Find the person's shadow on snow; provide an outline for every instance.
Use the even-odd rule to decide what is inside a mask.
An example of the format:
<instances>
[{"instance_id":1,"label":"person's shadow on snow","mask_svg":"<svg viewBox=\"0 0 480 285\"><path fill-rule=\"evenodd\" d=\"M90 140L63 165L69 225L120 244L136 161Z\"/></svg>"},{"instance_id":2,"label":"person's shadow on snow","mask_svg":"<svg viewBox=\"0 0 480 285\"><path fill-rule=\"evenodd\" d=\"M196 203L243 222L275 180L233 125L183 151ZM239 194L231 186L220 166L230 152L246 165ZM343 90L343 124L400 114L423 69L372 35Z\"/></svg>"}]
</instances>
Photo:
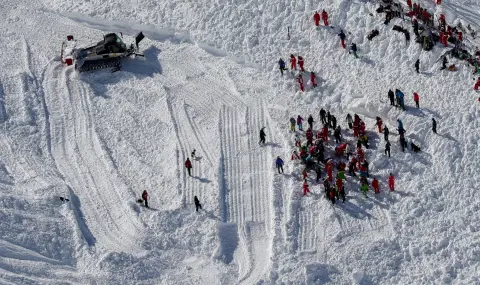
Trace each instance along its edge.
<instances>
[{"instance_id":1,"label":"person's shadow on snow","mask_svg":"<svg viewBox=\"0 0 480 285\"><path fill-rule=\"evenodd\" d=\"M266 146L270 146L276 148L281 148L281 145L277 143L271 142L267 142L263 145Z\"/></svg>"},{"instance_id":2,"label":"person's shadow on snow","mask_svg":"<svg viewBox=\"0 0 480 285\"><path fill-rule=\"evenodd\" d=\"M212 181L206 178L203 178L196 176L191 176L195 179L197 179L202 183L209 183Z\"/></svg>"}]
</instances>

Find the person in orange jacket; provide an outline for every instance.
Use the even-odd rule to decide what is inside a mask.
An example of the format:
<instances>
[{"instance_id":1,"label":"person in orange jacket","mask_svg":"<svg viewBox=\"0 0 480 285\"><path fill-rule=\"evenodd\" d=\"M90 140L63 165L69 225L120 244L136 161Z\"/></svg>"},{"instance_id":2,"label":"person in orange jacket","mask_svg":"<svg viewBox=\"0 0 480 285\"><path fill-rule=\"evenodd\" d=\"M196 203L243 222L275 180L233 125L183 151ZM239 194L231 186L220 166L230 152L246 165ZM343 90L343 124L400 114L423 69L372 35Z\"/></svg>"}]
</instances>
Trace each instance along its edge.
<instances>
[{"instance_id":1,"label":"person in orange jacket","mask_svg":"<svg viewBox=\"0 0 480 285\"><path fill-rule=\"evenodd\" d=\"M375 193L380 193L379 186L379 182L375 177L372 182L372 186L373 188Z\"/></svg>"},{"instance_id":2,"label":"person in orange jacket","mask_svg":"<svg viewBox=\"0 0 480 285\"><path fill-rule=\"evenodd\" d=\"M322 20L324 21L324 25L326 26L330 25L328 23L328 15L326 11L324 9L322 12Z\"/></svg>"},{"instance_id":3,"label":"person in orange jacket","mask_svg":"<svg viewBox=\"0 0 480 285\"><path fill-rule=\"evenodd\" d=\"M304 67L304 61L302 56L298 56L298 64L300 68L301 71L304 72L305 72Z\"/></svg>"},{"instance_id":4,"label":"person in orange jacket","mask_svg":"<svg viewBox=\"0 0 480 285\"><path fill-rule=\"evenodd\" d=\"M185 168L187 168L189 176L193 176L191 174L192 164L189 158L187 158L187 160L185 162Z\"/></svg>"},{"instance_id":5,"label":"person in orange jacket","mask_svg":"<svg viewBox=\"0 0 480 285\"><path fill-rule=\"evenodd\" d=\"M394 177L392 173L390 173L389 179L388 183L389 181L389 185L390 191L394 191L395 186L394 183Z\"/></svg>"},{"instance_id":6,"label":"person in orange jacket","mask_svg":"<svg viewBox=\"0 0 480 285\"><path fill-rule=\"evenodd\" d=\"M316 11L313 17L316 27L317 26L321 25L319 24L320 20L320 13L319 15L318 11Z\"/></svg>"},{"instance_id":7,"label":"person in orange jacket","mask_svg":"<svg viewBox=\"0 0 480 285\"><path fill-rule=\"evenodd\" d=\"M297 70L296 64L297 66L297 61L296 57L292 54L290 56L290 69L295 70Z\"/></svg>"},{"instance_id":8,"label":"person in orange jacket","mask_svg":"<svg viewBox=\"0 0 480 285\"><path fill-rule=\"evenodd\" d=\"M416 105L416 108L419 108L419 96L417 92L415 92L413 93L414 97L414 101Z\"/></svg>"}]
</instances>

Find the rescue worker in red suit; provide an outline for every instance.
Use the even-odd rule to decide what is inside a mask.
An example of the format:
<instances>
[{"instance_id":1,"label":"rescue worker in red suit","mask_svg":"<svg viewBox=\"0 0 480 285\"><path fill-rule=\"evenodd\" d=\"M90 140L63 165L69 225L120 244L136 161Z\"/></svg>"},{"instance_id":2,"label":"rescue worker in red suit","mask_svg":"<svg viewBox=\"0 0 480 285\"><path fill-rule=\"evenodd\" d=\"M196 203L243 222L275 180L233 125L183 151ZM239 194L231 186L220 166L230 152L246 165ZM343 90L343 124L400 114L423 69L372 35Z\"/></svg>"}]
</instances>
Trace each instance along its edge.
<instances>
[{"instance_id":1,"label":"rescue worker in red suit","mask_svg":"<svg viewBox=\"0 0 480 285\"><path fill-rule=\"evenodd\" d=\"M439 5L441 5L441 0L436 0L436 4Z\"/></svg>"},{"instance_id":2,"label":"rescue worker in red suit","mask_svg":"<svg viewBox=\"0 0 480 285\"><path fill-rule=\"evenodd\" d=\"M333 167L331 163L329 161L326 166L326 168L328 179L331 182L333 182Z\"/></svg>"},{"instance_id":3,"label":"rescue worker in red suit","mask_svg":"<svg viewBox=\"0 0 480 285\"><path fill-rule=\"evenodd\" d=\"M303 186L303 193L304 197L307 193L310 193L308 184L307 183L305 179Z\"/></svg>"},{"instance_id":4,"label":"rescue worker in red suit","mask_svg":"<svg viewBox=\"0 0 480 285\"><path fill-rule=\"evenodd\" d=\"M290 60L290 67L292 70L296 70L297 61L294 55L292 54L291 53Z\"/></svg>"},{"instance_id":5,"label":"rescue worker in red suit","mask_svg":"<svg viewBox=\"0 0 480 285\"><path fill-rule=\"evenodd\" d=\"M145 204L145 207L148 208L148 198L149 198L148 194L146 190L144 190L142 194L142 198Z\"/></svg>"},{"instance_id":6,"label":"rescue worker in red suit","mask_svg":"<svg viewBox=\"0 0 480 285\"><path fill-rule=\"evenodd\" d=\"M379 186L379 182L375 177L372 182L372 186L373 188L375 193L380 193Z\"/></svg>"},{"instance_id":7,"label":"rescue worker in red suit","mask_svg":"<svg viewBox=\"0 0 480 285\"><path fill-rule=\"evenodd\" d=\"M443 47L447 47L448 45L447 41L448 35L445 33L444 32L440 32L440 42L445 46Z\"/></svg>"},{"instance_id":8,"label":"rescue worker in red suit","mask_svg":"<svg viewBox=\"0 0 480 285\"><path fill-rule=\"evenodd\" d=\"M317 87L316 78L316 76L314 72L312 71L310 74L310 80L312 84L312 85L314 88Z\"/></svg>"},{"instance_id":9,"label":"rescue worker in red suit","mask_svg":"<svg viewBox=\"0 0 480 285\"><path fill-rule=\"evenodd\" d=\"M412 9L412 1L411 0L407 0L407 4L410 10Z\"/></svg>"},{"instance_id":10,"label":"rescue worker in red suit","mask_svg":"<svg viewBox=\"0 0 480 285\"><path fill-rule=\"evenodd\" d=\"M354 134L353 134L355 138L359 137L359 126L358 124L354 122L353 127Z\"/></svg>"},{"instance_id":11,"label":"rescue worker in red suit","mask_svg":"<svg viewBox=\"0 0 480 285\"><path fill-rule=\"evenodd\" d=\"M304 61L302 56L298 56L298 64L300 68L300 69L303 73L305 71L304 68Z\"/></svg>"},{"instance_id":12,"label":"rescue worker in red suit","mask_svg":"<svg viewBox=\"0 0 480 285\"><path fill-rule=\"evenodd\" d=\"M341 189L343 186L343 180L341 178L337 178L336 181L336 183L337 189Z\"/></svg>"},{"instance_id":13,"label":"rescue worker in red suit","mask_svg":"<svg viewBox=\"0 0 480 285\"><path fill-rule=\"evenodd\" d=\"M480 77L478 77L477 81L474 86L474 90L476 90L477 91L480 87Z\"/></svg>"},{"instance_id":14,"label":"rescue worker in red suit","mask_svg":"<svg viewBox=\"0 0 480 285\"><path fill-rule=\"evenodd\" d=\"M299 82L299 87L302 92L304 92L303 78L301 74L299 74L299 76L297 78L298 84Z\"/></svg>"},{"instance_id":15,"label":"rescue worker in red suit","mask_svg":"<svg viewBox=\"0 0 480 285\"><path fill-rule=\"evenodd\" d=\"M392 173L390 173L389 180L389 185L390 191L394 191L395 186L394 183L394 177Z\"/></svg>"},{"instance_id":16,"label":"rescue worker in red suit","mask_svg":"<svg viewBox=\"0 0 480 285\"><path fill-rule=\"evenodd\" d=\"M382 125L383 123L381 118L380 117L376 117L376 125L378 128L378 132L381 133L382 133Z\"/></svg>"},{"instance_id":17,"label":"rescue worker in red suit","mask_svg":"<svg viewBox=\"0 0 480 285\"><path fill-rule=\"evenodd\" d=\"M321 25L319 24L320 20L320 13L319 15L318 11L316 11L313 17L316 27L317 26Z\"/></svg>"},{"instance_id":18,"label":"rescue worker in red suit","mask_svg":"<svg viewBox=\"0 0 480 285\"><path fill-rule=\"evenodd\" d=\"M322 12L322 20L324 21L324 25L326 26L330 25L328 23L328 15L326 11L324 9Z\"/></svg>"},{"instance_id":19,"label":"rescue worker in red suit","mask_svg":"<svg viewBox=\"0 0 480 285\"><path fill-rule=\"evenodd\" d=\"M414 101L416 105L416 108L419 108L419 96L417 92L415 92L413 93L414 97Z\"/></svg>"},{"instance_id":20,"label":"rescue worker in red suit","mask_svg":"<svg viewBox=\"0 0 480 285\"><path fill-rule=\"evenodd\" d=\"M192 164L189 158L187 158L187 160L185 162L185 168L187 168L189 176L193 176L191 174Z\"/></svg>"},{"instance_id":21,"label":"rescue worker in red suit","mask_svg":"<svg viewBox=\"0 0 480 285\"><path fill-rule=\"evenodd\" d=\"M313 133L311 129L309 127L306 132L307 146L307 147L311 145L313 145Z\"/></svg>"},{"instance_id":22,"label":"rescue worker in red suit","mask_svg":"<svg viewBox=\"0 0 480 285\"><path fill-rule=\"evenodd\" d=\"M457 32L458 39L459 41L463 41L463 33L460 31Z\"/></svg>"},{"instance_id":23,"label":"rescue worker in red suit","mask_svg":"<svg viewBox=\"0 0 480 285\"><path fill-rule=\"evenodd\" d=\"M322 130L323 139L325 143L328 142L328 127L326 126L324 126Z\"/></svg>"}]
</instances>

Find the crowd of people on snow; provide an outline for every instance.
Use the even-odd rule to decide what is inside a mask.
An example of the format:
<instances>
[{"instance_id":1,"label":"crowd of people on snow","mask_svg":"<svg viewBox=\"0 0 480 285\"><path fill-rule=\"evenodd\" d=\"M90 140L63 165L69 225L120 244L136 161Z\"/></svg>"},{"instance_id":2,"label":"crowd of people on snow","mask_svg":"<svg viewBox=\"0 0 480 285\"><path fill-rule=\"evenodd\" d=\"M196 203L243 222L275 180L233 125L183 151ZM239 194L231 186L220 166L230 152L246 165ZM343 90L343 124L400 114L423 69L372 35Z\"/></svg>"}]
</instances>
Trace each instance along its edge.
<instances>
[{"instance_id":1,"label":"crowd of people on snow","mask_svg":"<svg viewBox=\"0 0 480 285\"><path fill-rule=\"evenodd\" d=\"M368 163L365 152L369 149L368 135L364 121L356 114L352 116L347 114L346 121L356 140L356 148L352 149L351 142L345 141L343 134L348 130L342 130L334 115L322 108L319 113L320 122L315 130L313 116L309 115L307 119L308 127L305 131L303 125L304 118L300 115L290 118L290 131L295 132L300 132L305 135L304 139L297 134L295 138L295 149L291 155L291 160L300 162L305 166L302 172L303 184L303 196L311 192L307 180L309 172L313 172L317 175L314 180L319 183L323 171L327 174L323 182L326 197L333 203L338 199L345 201L345 181L347 176L356 177L358 172L360 179L360 189L365 196L371 185L375 193L379 193L380 185L378 178L369 179ZM435 42L436 38L432 31L439 31L438 40L447 48L449 42L454 44L453 48L442 57L442 69L446 69L448 64L447 55L468 60L475 68L474 73L480 73L480 51L476 50L473 56L468 55L462 44L463 36L460 23L458 27L452 27L446 23L445 15L441 14L438 20L438 28L434 23L434 16L418 4L408 0L408 12L404 13L400 3L396 3L392 0L382 0L387 6L380 6L377 12L386 14L385 24L387 25L394 17L411 17L413 29L418 41L423 44L423 48L427 50L427 45ZM397 119L398 142L403 153L409 147L415 153L421 152L421 147L412 141L408 143L406 137L406 130L401 119ZM390 129L383 122L380 117L376 117L376 125L379 133L383 133L385 144L384 152L386 156L391 157L391 143L389 139ZM305 91L302 73L305 69L303 58L292 54L290 58L290 70L297 70L297 63L300 67L300 74L296 77L301 91ZM396 88L394 92L390 89L387 94L391 105L406 110L404 93ZM324 10L320 14L316 11L313 17L315 26L319 26L322 19L328 27L328 13ZM326 155L327 145L334 140L330 136L335 138L334 155ZM393 29L405 34L406 40L410 41L410 34L407 29L395 25ZM284 160L277 156L276 165L279 173L283 173ZM341 47L346 48L346 34L341 29L339 35ZM413 92L413 99L416 108L420 108L420 97L417 92ZM374 28L367 36L367 40L373 40L380 32ZM388 183L390 191L394 191L394 175L390 173ZM287 69L284 61L280 58L279 63L281 74ZM357 48L356 44L352 42L349 52L356 56ZM437 121L432 117L432 133L437 133ZM414 66L416 72L420 74L420 60L416 59ZM315 72L310 72L312 86L316 88ZM480 88L480 76L474 86L475 91ZM422 42L427 34L429 44ZM455 70L454 66L449 66L449 70ZM468 26L469 29L475 37L474 31Z\"/></svg>"},{"instance_id":2,"label":"crowd of people on snow","mask_svg":"<svg viewBox=\"0 0 480 285\"><path fill-rule=\"evenodd\" d=\"M386 17L384 24L388 25L391 20L396 17L404 19L406 16L410 18L417 42L420 43L425 50L431 50L436 42L439 42L446 47L450 47L448 43L452 43L453 47L442 55L442 70L447 68L448 61L447 56L454 57L466 61L474 68L473 73L480 75L480 51L477 47L474 53L469 53L465 48L461 22L455 27L448 25L444 14L440 14L438 18L438 26L434 25L434 15L417 3L412 4L411 0L407 0L408 12L404 12L401 4L391 0L383 0L384 5L381 5L377 10L378 13L385 13ZM304 77L302 73L305 72L303 57L290 54L290 69L296 71L298 65L301 72L296 76L296 80L301 91L305 91ZM327 11L322 10L321 14L315 11L313 18L316 27L320 26L320 20L323 20L324 26L329 26L328 20L329 18ZM410 34L407 29L395 24L392 29L404 33L407 43L410 39ZM346 33L341 29L338 35L342 48L346 49ZM358 48L356 44L352 42L349 48L349 52L358 58L357 52ZM278 62L280 71L282 75L287 68L284 60L281 57ZM310 81L312 88L317 87L316 79L316 75L312 70L310 73ZM379 31L375 29L368 33L367 39L370 40L379 35ZM420 73L420 60L417 59L414 66L417 73ZM480 78L479 76L474 86L475 91L480 88ZM475 32L468 24L467 28L471 33L472 37L475 37ZM448 66L448 70L455 71L457 67L453 64Z\"/></svg>"},{"instance_id":3,"label":"crowd of people on snow","mask_svg":"<svg viewBox=\"0 0 480 285\"><path fill-rule=\"evenodd\" d=\"M315 181L319 183L323 170L326 176L323 180L325 195L333 204L340 198L344 203L346 199L345 187L346 175L352 177L360 176L360 190L366 198L371 185L374 193L380 193L380 181L375 177L370 181L369 164L366 158L366 151L370 146L365 122L355 113L353 117L347 113L346 120L348 127L353 133L353 137L357 140L355 149L344 138L342 129L334 115L322 108L319 113L320 126L315 130L313 116L309 115L307 119L308 127L305 133L305 141L297 134L295 138L295 149L291 155L291 160L301 162L304 166L302 173L303 186L303 196L311 192L307 177L312 170L316 175ZM455 27L448 25L444 14L440 14L437 27L435 27L433 14L417 3L412 4L412 0L407 0L408 12L404 13L401 4L390 0L383 0L384 4L375 11L386 14L384 24L388 25L392 19L396 17L404 19L404 16L410 17L417 42L421 43L424 50L430 50L437 40L447 48L450 41L454 47L442 56L442 70L447 68L447 55L465 60L474 67L474 73L480 74L480 51L477 47L473 55L466 51L463 42L463 28L460 23ZM302 73L306 72L303 56L291 54L289 60L290 70L296 71L298 66L299 73L296 79L302 92L306 90ZM384 126L381 118L377 116L375 125L378 129L378 133L383 133L385 144L385 155L391 156L391 144L389 138L390 131L386 125ZM391 89L387 92L390 104L405 110L404 93L396 88L394 93ZM399 136L399 143L402 153L409 147L405 137L406 131L401 120L397 118L397 129ZM320 26L321 19L324 26L329 26L329 14L323 9L321 14L315 11L313 18L316 27ZM290 128L291 132L303 131L303 117L300 115L290 118ZM332 135L335 140L335 144L333 157L326 155L327 147ZM284 162L279 155L275 163L279 174L284 174ZM342 48L346 49L346 33L341 29L338 35ZM394 30L404 33L407 43L410 39L408 29L395 25ZM395 179L392 173L388 177L388 185L390 192L395 190ZM288 69L284 60L280 58L278 63L281 76ZM310 83L313 88L317 87L316 74L310 70ZM190 177L193 165L188 157L184 165ZM357 46L354 42L350 44L349 52L357 58ZM145 189L139 202L145 203L147 208L149 195ZM380 33L375 29L368 33L367 39L371 41ZM264 127L260 131L260 139L259 144L265 144L266 136ZM416 108L420 108L418 92L413 92L413 98ZM410 147L413 152L420 152L421 148L410 140ZM202 208L199 199L195 195L194 202L197 211ZM432 117L432 131L436 133L437 122ZM418 58L414 66L417 73L419 73L420 61ZM477 91L480 87L480 76L473 87ZM475 38L475 32L468 24L467 28L473 38ZM455 70L454 66L450 66L448 70ZM441 5L441 0L436 0L437 4ZM195 149L192 154L193 159L195 155Z\"/></svg>"}]
</instances>

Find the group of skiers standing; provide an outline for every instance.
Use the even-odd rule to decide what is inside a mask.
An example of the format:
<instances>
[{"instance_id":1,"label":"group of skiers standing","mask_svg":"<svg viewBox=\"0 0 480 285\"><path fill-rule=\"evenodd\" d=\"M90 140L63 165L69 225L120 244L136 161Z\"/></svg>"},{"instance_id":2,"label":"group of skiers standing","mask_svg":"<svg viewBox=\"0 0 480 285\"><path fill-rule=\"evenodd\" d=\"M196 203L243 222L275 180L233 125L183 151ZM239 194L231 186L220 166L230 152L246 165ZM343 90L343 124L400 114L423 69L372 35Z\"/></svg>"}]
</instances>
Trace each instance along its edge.
<instances>
[{"instance_id":1,"label":"group of skiers standing","mask_svg":"<svg viewBox=\"0 0 480 285\"><path fill-rule=\"evenodd\" d=\"M368 148L368 138L366 134L366 127L364 123L357 114L351 115L348 113L346 119L349 129L353 129L354 137L357 138L357 147L355 151L351 150L348 143L342 143L341 128L337 123L335 116L322 108L319 113L320 121L324 128L319 129L314 140L313 116L309 115L307 121L309 126L305 133L306 142L303 144L300 138L297 134L295 141L295 145L297 149L292 152L291 161L299 161L306 166L302 172L303 178L303 195L307 195L310 191L309 185L307 180L309 171L314 170L316 174L316 183L320 181L322 165L325 170L326 176L323 182L326 198L333 203L339 199L345 202L345 183L346 179L345 172L348 166L348 174L355 178L358 170L360 178L360 189L365 196L370 186L368 181L369 175L368 168L369 164L365 156L365 151L363 147ZM325 158L325 144L328 143L329 129L334 130L334 134L337 146L334 153L341 159L336 164L333 158ZM299 131L303 132L303 117L298 115L296 119L293 116L290 120L290 130L295 132L297 125ZM380 183L375 177L371 182L371 186L376 194L380 192ZM382 121L378 116L376 124L380 133L386 131L386 137L388 137L388 128L382 128ZM279 157L277 157L276 165L279 173L283 173L283 160ZM388 181L390 191L394 191L394 175L390 174ZM348 162L348 165L344 162L345 156Z\"/></svg>"}]
</instances>

